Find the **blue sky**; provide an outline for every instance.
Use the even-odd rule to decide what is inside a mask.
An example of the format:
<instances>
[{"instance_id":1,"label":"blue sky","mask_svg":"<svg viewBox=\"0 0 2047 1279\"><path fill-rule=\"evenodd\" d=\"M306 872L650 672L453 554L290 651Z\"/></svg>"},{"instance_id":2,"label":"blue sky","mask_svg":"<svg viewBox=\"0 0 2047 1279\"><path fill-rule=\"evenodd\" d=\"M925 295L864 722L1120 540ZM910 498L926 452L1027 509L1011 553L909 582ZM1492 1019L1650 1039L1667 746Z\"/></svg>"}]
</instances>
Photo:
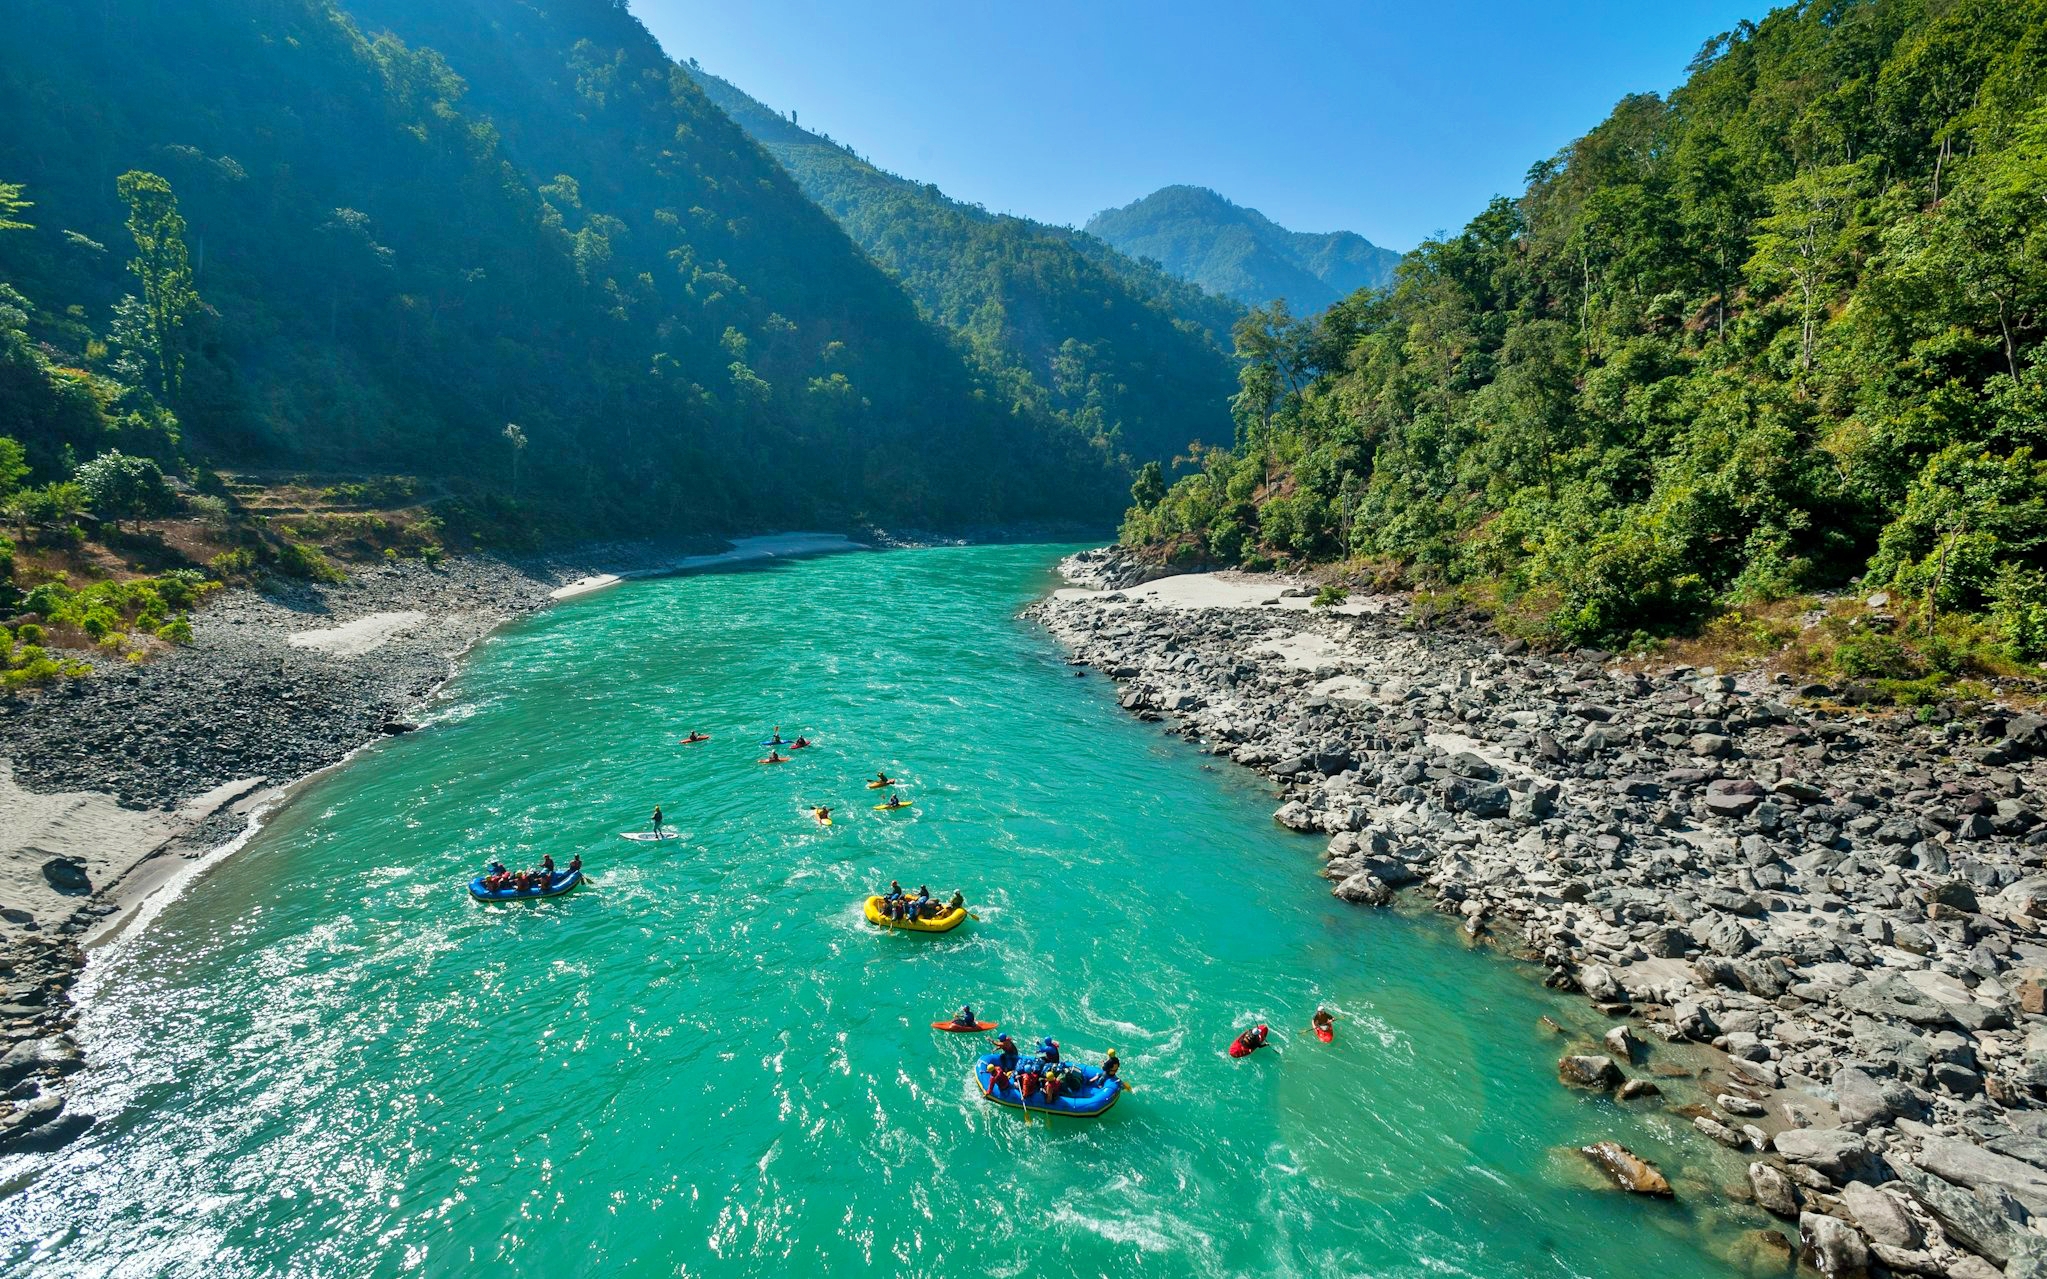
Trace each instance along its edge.
<instances>
[{"instance_id":1,"label":"blue sky","mask_svg":"<svg viewBox=\"0 0 2047 1279\"><path fill-rule=\"evenodd\" d=\"M1577 4L1496 0L1435 0L1429 4L1187 2L1004 3L958 0L632 0L632 8L677 58L690 58L884 167L996 210L1072 225L1172 182L1210 186L1296 230L1351 229L1396 250L1464 223L1494 194L1518 192L1528 166L1596 124L1624 93L1671 89L1707 37L1768 12L1766 0L1598 0Z\"/></svg>"}]
</instances>

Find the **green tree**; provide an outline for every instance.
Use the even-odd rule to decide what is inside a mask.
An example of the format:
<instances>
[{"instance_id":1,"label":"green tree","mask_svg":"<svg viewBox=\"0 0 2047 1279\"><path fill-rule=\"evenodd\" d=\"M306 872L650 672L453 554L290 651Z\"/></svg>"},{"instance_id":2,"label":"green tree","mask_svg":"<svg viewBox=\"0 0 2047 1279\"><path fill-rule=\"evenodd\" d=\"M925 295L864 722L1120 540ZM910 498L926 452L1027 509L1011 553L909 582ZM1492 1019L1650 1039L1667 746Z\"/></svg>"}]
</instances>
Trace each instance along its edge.
<instances>
[{"instance_id":1,"label":"green tree","mask_svg":"<svg viewBox=\"0 0 2047 1279\"><path fill-rule=\"evenodd\" d=\"M151 459L110 451L78 467L75 480L88 508L96 515L115 524L160 513L170 505L171 496L159 465Z\"/></svg>"},{"instance_id":2,"label":"green tree","mask_svg":"<svg viewBox=\"0 0 2047 1279\"><path fill-rule=\"evenodd\" d=\"M1131 498L1140 511L1149 512L1155 509L1166 493L1162 469L1158 461L1149 461L1141 467L1131 488Z\"/></svg>"},{"instance_id":3,"label":"green tree","mask_svg":"<svg viewBox=\"0 0 2047 1279\"><path fill-rule=\"evenodd\" d=\"M159 392L171 397L181 389L184 365L182 328L200 306L185 240L186 225L169 182L157 174L136 170L122 174L117 180L117 192L130 209L127 225L138 252L130 266L142 284L148 335L156 369Z\"/></svg>"},{"instance_id":4,"label":"green tree","mask_svg":"<svg viewBox=\"0 0 2047 1279\"><path fill-rule=\"evenodd\" d=\"M1811 371L1817 329L1827 304L1836 296L1855 247L1855 205L1864 175L1864 165L1845 164L1806 171L1769 189L1771 213L1760 220L1753 253L1746 268L1751 279L1761 288L1775 290L1788 287L1793 291L1800 321L1800 369Z\"/></svg>"},{"instance_id":5,"label":"green tree","mask_svg":"<svg viewBox=\"0 0 2047 1279\"><path fill-rule=\"evenodd\" d=\"M0 183L0 231L16 231L33 229L31 224L15 219L17 215L34 205L23 197L24 187L19 184Z\"/></svg>"},{"instance_id":6,"label":"green tree","mask_svg":"<svg viewBox=\"0 0 2047 1279\"><path fill-rule=\"evenodd\" d=\"M517 424L507 423L501 434L508 444L511 452L511 496L517 497L520 462L528 443L527 435Z\"/></svg>"},{"instance_id":7,"label":"green tree","mask_svg":"<svg viewBox=\"0 0 2047 1279\"><path fill-rule=\"evenodd\" d=\"M25 450L19 442L6 436L0 436L0 502L11 498L20 490L22 482L29 474Z\"/></svg>"}]
</instances>

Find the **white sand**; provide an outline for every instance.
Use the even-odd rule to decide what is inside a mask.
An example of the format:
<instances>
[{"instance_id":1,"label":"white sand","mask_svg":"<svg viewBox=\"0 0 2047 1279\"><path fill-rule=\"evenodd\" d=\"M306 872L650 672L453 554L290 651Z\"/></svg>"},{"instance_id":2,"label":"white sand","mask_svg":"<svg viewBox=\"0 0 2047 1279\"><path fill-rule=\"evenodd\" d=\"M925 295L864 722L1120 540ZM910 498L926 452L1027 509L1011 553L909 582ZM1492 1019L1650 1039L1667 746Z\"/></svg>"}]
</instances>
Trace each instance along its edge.
<instances>
[{"instance_id":1,"label":"white sand","mask_svg":"<svg viewBox=\"0 0 2047 1279\"><path fill-rule=\"evenodd\" d=\"M728 550L720 553L682 558L654 568L593 575L578 579L552 591L549 596L555 600L563 600L597 591L626 580L658 577L780 559L789 559L868 549L841 534L791 532L736 539Z\"/></svg>"},{"instance_id":2,"label":"white sand","mask_svg":"<svg viewBox=\"0 0 2047 1279\"><path fill-rule=\"evenodd\" d=\"M175 813L122 808L110 794L94 792L33 793L15 782L11 763L0 759L0 904L10 915L0 915L0 935L19 936L25 921L8 916L26 911L43 930L59 922L85 901L85 896L60 893L43 874L43 865L56 857L72 857L83 863L93 890L103 895L113 892L117 903L126 904L139 868L169 848L183 834L211 814L240 800L261 785L260 778L232 782L185 803Z\"/></svg>"},{"instance_id":3,"label":"white sand","mask_svg":"<svg viewBox=\"0 0 2047 1279\"><path fill-rule=\"evenodd\" d=\"M360 657L378 649L395 636L424 619L425 614L417 610L374 613L333 628L292 633L287 639L291 645L323 652L336 657Z\"/></svg>"},{"instance_id":4,"label":"white sand","mask_svg":"<svg viewBox=\"0 0 2047 1279\"><path fill-rule=\"evenodd\" d=\"M1198 573L1161 578L1138 586L1110 592L1068 587L1055 591L1055 597L1064 600L1105 600L1110 596L1120 596L1132 606L1188 610L1266 607L1286 611L1306 611L1311 607L1312 595L1283 596L1288 589L1315 590L1317 584L1303 579L1232 572ZM1315 611L1353 616L1381 611L1382 602L1373 597L1361 597L1353 601Z\"/></svg>"}]
</instances>

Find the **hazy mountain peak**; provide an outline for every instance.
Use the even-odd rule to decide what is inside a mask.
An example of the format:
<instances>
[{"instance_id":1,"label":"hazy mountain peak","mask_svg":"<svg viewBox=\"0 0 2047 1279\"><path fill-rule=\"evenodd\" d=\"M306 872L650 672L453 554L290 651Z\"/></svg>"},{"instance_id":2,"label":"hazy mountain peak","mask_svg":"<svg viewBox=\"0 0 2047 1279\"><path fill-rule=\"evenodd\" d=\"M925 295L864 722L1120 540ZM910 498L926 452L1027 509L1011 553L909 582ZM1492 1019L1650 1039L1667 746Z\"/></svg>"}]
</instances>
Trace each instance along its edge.
<instances>
[{"instance_id":1,"label":"hazy mountain peak","mask_svg":"<svg viewBox=\"0 0 2047 1279\"><path fill-rule=\"evenodd\" d=\"M1160 262L1168 272L1253 306L1283 297L1300 312L1318 311L1359 288L1389 284L1401 255L1347 231L1315 233L1286 230L1255 209L1240 206L1212 189L1185 184L1168 186L1128 205L1099 213L1087 223L1086 230L1126 253Z\"/></svg>"}]
</instances>

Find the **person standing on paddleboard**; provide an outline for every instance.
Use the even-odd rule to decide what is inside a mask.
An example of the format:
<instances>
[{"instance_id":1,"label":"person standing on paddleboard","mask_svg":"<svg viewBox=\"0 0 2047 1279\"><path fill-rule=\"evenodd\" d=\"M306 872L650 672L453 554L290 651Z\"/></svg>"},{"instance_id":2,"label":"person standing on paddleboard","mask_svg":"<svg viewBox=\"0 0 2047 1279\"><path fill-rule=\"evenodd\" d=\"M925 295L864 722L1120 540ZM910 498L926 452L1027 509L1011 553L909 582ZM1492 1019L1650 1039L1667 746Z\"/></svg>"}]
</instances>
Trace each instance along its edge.
<instances>
[{"instance_id":1,"label":"person standing on paddleboard","mask_svg":"<svg viewBox=\"0 0 2047 1279\"><path fill-rule=\"evenodd\" d=\"M653 833L657 838L661 837L664 818L662 809L657 803L653 811L651 820Z\"/></svg>"}]
</instances>

